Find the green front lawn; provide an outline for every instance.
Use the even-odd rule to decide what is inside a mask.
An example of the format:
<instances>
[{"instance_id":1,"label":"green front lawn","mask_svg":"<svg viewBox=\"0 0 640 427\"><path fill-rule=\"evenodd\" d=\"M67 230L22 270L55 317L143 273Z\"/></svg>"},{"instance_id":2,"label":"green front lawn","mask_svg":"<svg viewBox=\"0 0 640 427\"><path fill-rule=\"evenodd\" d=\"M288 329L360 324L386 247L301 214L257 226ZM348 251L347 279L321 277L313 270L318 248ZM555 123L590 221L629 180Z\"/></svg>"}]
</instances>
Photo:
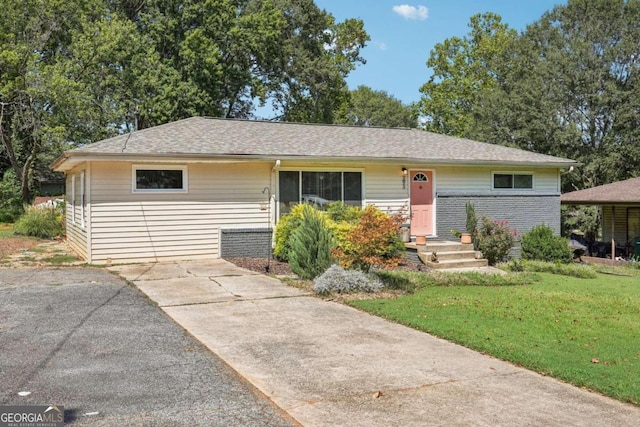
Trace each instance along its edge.
<instances>
[{"instance_id":1,"label":"green front lawn","mask_svg":"<svg viewBox=\"0 0 640 427\"><path fill-rule=\"evenodd\" d=\"M588 388L621 400L640 405L640 285L638 271L624 269L622 275L600 274L594 279L583 279L538 272L539 280L533 284L517 286L435 286L421 287L415 293L392 299L361 300L348 302L353 306L409 326L579 386Z\"/></svg>"}]
</instances>

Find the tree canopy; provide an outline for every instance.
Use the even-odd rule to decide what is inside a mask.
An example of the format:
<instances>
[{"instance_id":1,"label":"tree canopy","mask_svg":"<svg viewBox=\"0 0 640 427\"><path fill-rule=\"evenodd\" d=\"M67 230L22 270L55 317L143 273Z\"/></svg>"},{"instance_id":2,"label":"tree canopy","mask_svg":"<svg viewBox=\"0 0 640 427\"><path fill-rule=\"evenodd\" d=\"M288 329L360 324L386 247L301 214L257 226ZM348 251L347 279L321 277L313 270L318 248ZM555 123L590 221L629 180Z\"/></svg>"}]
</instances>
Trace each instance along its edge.
<instances>
[{"instance_id":1,"label":"tree canopy","mask_svg":"<svg viewBox=\"0 0 640 427\"><path fill-rule=\"evenodd\" d=\"M369 39L361 20L353 19L337 22L331 14L318 8L312 0L90 0L79 2L65 2L57 0L0 0L0 178L10 168L24 201L30 201L34 174L45 174L49 162L66 148L130 131L136 121L141 128L196 115L242 118L251 118L256 106L271 104L282 120L332 123L350 97L345 79L356 66L364 63L360 51Z\"/></svg>"},{"instance_id":2,"label":"tree canopy","mask_svg":"<svg viewBox=\"0 0 640 427\"><path fill-rule=\"evenodd\" d=\"M500 23L499 17L493 14L472 16L469 35L462 39L452 38L437 46L431 53L428 65L434 67L434 76L422 88L420 111L427 119L427 128L437 131L574 159L583 165L563 180L564 190L580 189L640 175L640 84L638 80L640 71L640 0L569 0L567 4L550 10L519 35Z\"/></svg>"},{"instance_id":3,"label":"tree canopy","mask_svg":"<svg viewBox=\"0 0 640 427\"><path fill-rule=\"evenodd\" d=\"M362 85L350 92L350 96L346 104L345 111L336 118L336 123L340 123L358 126L401 127L413 128L417 127L417 114L413 105L405 105L399 100L385 91L377 91Z\"/></svg>"}]
</instances>

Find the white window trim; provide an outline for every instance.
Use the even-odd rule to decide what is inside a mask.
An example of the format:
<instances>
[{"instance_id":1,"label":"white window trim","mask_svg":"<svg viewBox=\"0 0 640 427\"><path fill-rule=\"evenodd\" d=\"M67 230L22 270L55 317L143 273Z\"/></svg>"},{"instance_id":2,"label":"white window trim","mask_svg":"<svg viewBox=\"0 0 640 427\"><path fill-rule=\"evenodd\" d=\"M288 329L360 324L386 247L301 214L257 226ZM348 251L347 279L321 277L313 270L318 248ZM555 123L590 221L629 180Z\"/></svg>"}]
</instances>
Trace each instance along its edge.
<instances>
[{"instance_id":1,"label":"white window trim","mask_svg":"<svg viewBox=\"0 0 640 427\"><path fill-rule=\"evenodd\" d=\"M71 174L71 210L72 224L76 224L76 211L75 213L76 203L75 178L76 178L75 174Z\"/></svg>"},{"instance_id":2,"label":"white window trim","mask_svg":"<svg viewBox=\"0 0 640 427\"><path fill-rule=\"evenodd\" d=\"M535 173L531 171L492 171L491 178L491 187L492 191L503 191L507 192L522 191L534 191L536 183L535 180ZM516 187L508 188L495 188L495 175L530 175L532 178L532 188L514 188ZM515 176L513 182L515 185Z\"/></svg>"},{"instance_id":3,"label":"white window trim","mask_svg":"<svg viewBox=\"0 0 640 427\"><path fill-rule=\"evenodd\" d=\"M188 169L187 165L178 165L156 164L134 164L132 167L132 193L188 193ZM137 189L136 174L136 170L181 170L183 175L183 189Z\"/></svg>"},{"instance_id":4,"label":"white window trim","mask_svg":"<svg viewBox=\"0 0 640 427\"><path fill-rule=\"evenodd\" d=\"M81 214L81 228L85 230L85 215L86 211L85 202L86 202L85 197L85 171L82 171L80 175L80 192Z\"/></svg>"}]
</instances>

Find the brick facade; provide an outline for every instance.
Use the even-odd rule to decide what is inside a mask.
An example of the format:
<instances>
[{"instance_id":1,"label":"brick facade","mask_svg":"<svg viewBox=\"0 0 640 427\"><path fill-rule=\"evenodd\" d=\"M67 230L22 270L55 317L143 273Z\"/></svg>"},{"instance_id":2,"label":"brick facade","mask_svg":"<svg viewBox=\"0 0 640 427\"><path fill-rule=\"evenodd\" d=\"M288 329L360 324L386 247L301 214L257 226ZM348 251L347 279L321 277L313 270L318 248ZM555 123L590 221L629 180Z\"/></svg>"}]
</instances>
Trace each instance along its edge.
<instances>
[{"instance_id":1,"label":"brick facade","mask_svg":"<svg viewBox=\"0 0 640 427\"><path fill-rule=\"evenodd\" d=\"M453 238L449 230L456 229L463 232L466 227L466 202L470 201L474 203L478 220L485 216L493 220L508 221L510 230L515 229L520 236L536 225L544 223L552 228L556 234L560 234L560 195L519 194L515 195L438 195L436 204L437 214L437 237L445 240ZM512 252L512 256L519 256L519 242Z\"/></svg>"},{"instance_id":2,"label":"brick facade","mask_svg":"<svg viewBox=\"0 0 640 427\"><path fill-rule=\"evenodd\" d=\"M253 258L267 258L271 251L272 229L261 228L259 229L222 229L220 235L220 249L222 258L244 257Z\"/></svg>"}]
</instances>

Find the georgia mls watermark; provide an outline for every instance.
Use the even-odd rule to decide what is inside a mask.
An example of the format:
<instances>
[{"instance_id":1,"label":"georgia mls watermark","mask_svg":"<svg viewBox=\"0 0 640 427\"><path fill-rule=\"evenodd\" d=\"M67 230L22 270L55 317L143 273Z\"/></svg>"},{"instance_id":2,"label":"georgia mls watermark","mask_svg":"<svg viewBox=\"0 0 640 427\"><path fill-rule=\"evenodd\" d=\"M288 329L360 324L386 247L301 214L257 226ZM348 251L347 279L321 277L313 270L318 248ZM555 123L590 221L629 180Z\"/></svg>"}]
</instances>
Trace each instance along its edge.
<instances>
[{"instance_id":1,"label":"georgia mls watermark","mask_svg":"<svg viewBox=\"0 0 640 427\"><path fill-rule=\"evenodd\" d=\"M64 426L64 406L0 406L0 427L60 427Z\"/></svg>"}]
</instances>

